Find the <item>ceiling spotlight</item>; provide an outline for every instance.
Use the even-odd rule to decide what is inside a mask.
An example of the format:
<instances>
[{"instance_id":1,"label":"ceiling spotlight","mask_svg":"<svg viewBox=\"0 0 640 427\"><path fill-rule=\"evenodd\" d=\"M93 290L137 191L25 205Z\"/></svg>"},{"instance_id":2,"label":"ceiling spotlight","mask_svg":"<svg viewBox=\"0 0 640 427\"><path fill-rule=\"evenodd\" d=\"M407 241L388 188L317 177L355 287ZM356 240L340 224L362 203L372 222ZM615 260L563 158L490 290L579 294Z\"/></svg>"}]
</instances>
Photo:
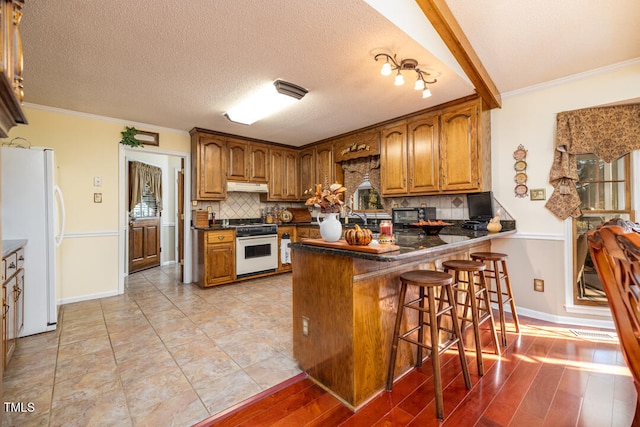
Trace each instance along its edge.
<instances>
[{"instance_id":1,"label":"ceiling spotlight","mask_svg":"<svg viewBox=\"0 0 640 427\"><path fill-rule=\"evenodd\" d=\"M381 74L387 76L391 74L394 69L397 73L394 82L396 86L404 85L404 78L401 71L412 71L416 73L417 77L414 89L423 91L423 98L427 98L431 96L431 92L425 85L430 84L437 83L437 79L429 79L430 73L419 69L418 62L414 59L408 58L398 61L395 54L391 56L385 53L379 53L373 58L377 61L381 58L385 58L385 62L382 67Z\"/></svg>"},{"instance_id":2,"label":"ceiling spotlight","mask_svg":"<svg viewBox=\"0 0 640 427\"><path fill-rule=\"evenodd\" d=\"M300 86L281 80L277 80L262 87L258 91L241 102L226 112L225 116L231 121L243 124L249 125L267 116L275 113L303 98L308 91Z\"/></svg>"}]
</instances>

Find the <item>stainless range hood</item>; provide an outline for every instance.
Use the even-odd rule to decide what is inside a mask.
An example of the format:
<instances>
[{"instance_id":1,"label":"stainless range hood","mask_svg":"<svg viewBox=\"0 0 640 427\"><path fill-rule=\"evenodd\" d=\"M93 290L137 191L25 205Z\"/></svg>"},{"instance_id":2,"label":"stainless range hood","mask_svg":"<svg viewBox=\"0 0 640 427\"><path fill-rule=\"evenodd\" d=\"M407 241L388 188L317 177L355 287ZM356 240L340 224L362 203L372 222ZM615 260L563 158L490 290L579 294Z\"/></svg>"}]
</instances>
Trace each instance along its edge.
<instances>
[{"instance_id":1,"label":"stainless range hood","mask_svg":"<svg viewBox=\"0 0 640 427\"><path fill-rule=\"evenodd\" d=\"M227 182L227 192L244 192L263 193L267 193L268 189L267 184L243 182Z\"/></svg>"}]
</instances>

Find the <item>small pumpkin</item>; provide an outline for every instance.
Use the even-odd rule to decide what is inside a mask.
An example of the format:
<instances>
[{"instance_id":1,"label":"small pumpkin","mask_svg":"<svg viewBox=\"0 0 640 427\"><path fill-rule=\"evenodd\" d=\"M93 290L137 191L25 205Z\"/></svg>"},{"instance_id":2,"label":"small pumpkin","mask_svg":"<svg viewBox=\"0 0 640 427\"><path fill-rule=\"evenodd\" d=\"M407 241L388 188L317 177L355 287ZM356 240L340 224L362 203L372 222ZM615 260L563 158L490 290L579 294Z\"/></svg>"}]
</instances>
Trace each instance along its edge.
<instances>
[{"instance_id":1,"label":"small pumpkin","mask_svg":"<svg viewBox=\"0 0 640 427\"><path fill-rule=\"evenodd\" d=\"M345 239L348 244L353 245L364 246L369 244L373 238L371 230L367 229L363 229L358 225L356 224L354 229L349 229L345 231Z\"/></svg>"}]
</instances>

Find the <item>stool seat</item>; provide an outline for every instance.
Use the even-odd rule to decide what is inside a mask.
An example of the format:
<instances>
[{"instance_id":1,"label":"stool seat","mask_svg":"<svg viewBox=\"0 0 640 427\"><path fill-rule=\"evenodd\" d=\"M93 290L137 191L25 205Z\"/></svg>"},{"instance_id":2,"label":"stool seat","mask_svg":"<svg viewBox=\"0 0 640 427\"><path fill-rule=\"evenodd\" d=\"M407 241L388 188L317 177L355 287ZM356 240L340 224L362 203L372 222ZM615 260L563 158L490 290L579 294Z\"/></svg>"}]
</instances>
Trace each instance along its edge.
<instances>
[{"instance_id":1,"label":"stool seat","mask_svg":"<svg viewBox=\"0 0 640 427\"><path fill-rule=\"evenodd\" d=\"M414 270L401 274L400 280L409 284L417 286L440 286L452 283L452 275L443 272L428 270Z\"/></svg>"},{"instance_id":2,"label":"stool seat","mask_svg":"<svg viewBox=\"0 0 640 427\"><path fill-rule=\"evenodd\" d=\"M475 252L470 255L472 259L478 259L490 261L500 261L508 259L508 255L503 253L495 252Z\"/></svg>"},{"instance_id":3,"label":"stool seat","mask_svg":"<svg viewBox=\"0 0 640 427\"><path fill-rule=\"evenodd\" d=\"M485 269L487 267L483 263L475 261L469 260L449 260L442 263L443 268L448 269L468 271L480 271Z\"/></svg>"}]
</instances>

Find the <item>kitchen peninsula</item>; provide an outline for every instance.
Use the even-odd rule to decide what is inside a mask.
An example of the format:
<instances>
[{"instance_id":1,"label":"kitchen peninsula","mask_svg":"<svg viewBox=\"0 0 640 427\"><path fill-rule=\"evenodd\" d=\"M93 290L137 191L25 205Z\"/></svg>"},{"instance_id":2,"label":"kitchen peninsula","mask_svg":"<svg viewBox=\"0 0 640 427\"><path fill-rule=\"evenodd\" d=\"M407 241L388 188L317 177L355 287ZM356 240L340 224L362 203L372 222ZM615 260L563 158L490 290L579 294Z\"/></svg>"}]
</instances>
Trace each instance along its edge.
<instances>
[{"instance_id":1,"label":"kitchen peninsula","mask_svg":"<svg viewBox=\"0 0 640 427\"><path fill-rule=\"evenodd\" d=\"M396 241L399 251L376 254L297 243L291 245L293 253L293 353L301 369L355 411L384 388L398 299L399 277L404 272L417 269L440 269L442 262L451 259L468 259L469 253L491 250L491 240L516 232L514 227L506 227L499 233L466 230L456 226L437 236L424 236L415 232L397 233ZM408 343L400 343L396 365L396 377L411 368L414 362L413 350Z\"/></svg>"}]
</instances>

